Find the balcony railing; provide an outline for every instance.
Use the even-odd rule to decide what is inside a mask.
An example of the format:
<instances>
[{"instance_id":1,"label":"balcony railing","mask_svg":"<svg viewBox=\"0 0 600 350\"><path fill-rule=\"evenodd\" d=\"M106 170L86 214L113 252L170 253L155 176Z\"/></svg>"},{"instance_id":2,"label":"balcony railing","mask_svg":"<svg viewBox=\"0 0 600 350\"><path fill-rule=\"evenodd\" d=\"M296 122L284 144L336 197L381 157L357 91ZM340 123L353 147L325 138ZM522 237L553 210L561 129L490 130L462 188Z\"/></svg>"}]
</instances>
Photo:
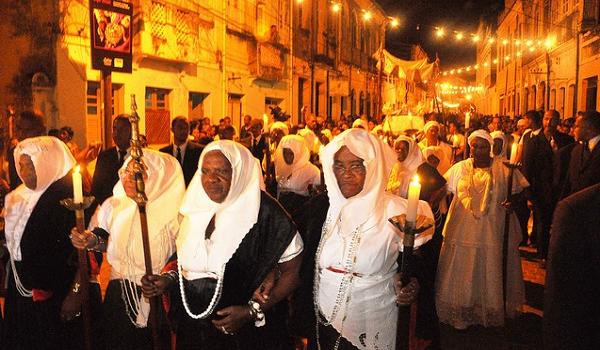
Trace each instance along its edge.
<instances>
[{"instance_id":1,"label":"balcony railing","mask_svg":"<svg viewBox=\"0 0 600 350\"><path fill-rule=\"evenodd\" d=\"M272 81L277 81L283 79L285 75L285 54L290 51L284 46L280 44L267 41L259 42L258 40L250 49L249 60L249 66L250 73L260 79Z\"/></svg>"}]
</instances>

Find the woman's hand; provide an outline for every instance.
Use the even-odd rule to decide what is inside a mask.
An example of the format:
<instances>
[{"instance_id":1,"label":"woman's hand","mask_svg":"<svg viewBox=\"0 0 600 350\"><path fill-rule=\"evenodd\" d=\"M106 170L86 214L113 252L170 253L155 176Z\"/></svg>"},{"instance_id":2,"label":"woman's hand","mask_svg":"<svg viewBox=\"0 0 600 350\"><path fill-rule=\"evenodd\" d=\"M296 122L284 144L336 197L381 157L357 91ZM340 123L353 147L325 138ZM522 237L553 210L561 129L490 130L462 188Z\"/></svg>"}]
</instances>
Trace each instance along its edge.
<instances>
[{"instance_id":1,"label":"woman's hand","mask_svg":"<svg viewBox=\"0 0 600 350\"><path fill-rule=\"evenodd\" d=\"M220 331L226 334L233 334L241 328L253 320L251 313L250 306L246 305L238 305L234 306L230 306L220 310L216 314L222 317L221 319L212 321L213 325Z\"/></svg>"},{"instance_id":2,"label":"woman's hand","mask_svg":"<svg viewBox=\"0 0 600 350\"><path fill-rule=\"evenodd\" d=\"M420 286L417 279L413 277L410 278L410 282L405 286L402 285L402 277L401 273L397 273L394 277L394 285L396 296L396 303L399 305L409 305L414 303L417 299L420 288Z\"/></svg>"},{"instance_id":3,"label":"woman's hand","mask_svg":"<svg viewBox=\"0 0 600 350\"><path fill-rule=\"evenodd\" d=\"M79 232L75 226L71 231L70 237L72 245L77 249L83 250L84 249L91 249L95 247L98 243L97 236L90 231L86 230L82 233Z\"/></svg>"},{"instance_id":4,"label":"woman's hand","mask_svg":"<svg viewBox=\"0 0 600 350\"><path fill-rule=\"evenodd\" d=\"M278 278L279 271L277 267L269 272L261 284L258 288L254 293L252 299L256 301L261 305L266 304L270 296L272 288L274 287Z\"/></svg>"},{"instance_id":5,"label":"woman's hand","mask_svg":"<svg viewBox=\"0 0 600 350\"><path fill-rule=\"evenodd\" d=\"M68 322L81 315L81 296L79 292L70 291L67 295L62 304L60 314L61 320L64 322Z\"/></svg>"},{"instance_id":6,"label":"woman's hand","mask_svg":"<svg viewBox=\"0 0 600 350\"><path fill-rule=\"evenodd\" d=\"M172 278L166 275L144 275L141 280L142 286L142 293L146 298L150 298L162 295L174 282Z\"/></svg>"}]
</instances>

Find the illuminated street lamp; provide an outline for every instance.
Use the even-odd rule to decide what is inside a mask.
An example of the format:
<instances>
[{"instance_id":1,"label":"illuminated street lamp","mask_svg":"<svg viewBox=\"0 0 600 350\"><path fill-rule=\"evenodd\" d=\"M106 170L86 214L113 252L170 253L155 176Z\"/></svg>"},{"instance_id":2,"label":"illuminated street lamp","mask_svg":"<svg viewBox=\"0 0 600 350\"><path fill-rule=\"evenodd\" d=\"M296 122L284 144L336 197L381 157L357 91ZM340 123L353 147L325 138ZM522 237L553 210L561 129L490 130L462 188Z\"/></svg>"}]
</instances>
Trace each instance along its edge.
<instances>
[{"instance_id":1,"label":"illuminated street lamp","mask_svg":"<svg viewBox=\"0 0 600 350\"><path fill-rule=\"evenodd\" d=\"M445 33L444 28L440 27L438 28L436 28L436 37L441 38L445 36Z\"/></svg>"}]
</instances>

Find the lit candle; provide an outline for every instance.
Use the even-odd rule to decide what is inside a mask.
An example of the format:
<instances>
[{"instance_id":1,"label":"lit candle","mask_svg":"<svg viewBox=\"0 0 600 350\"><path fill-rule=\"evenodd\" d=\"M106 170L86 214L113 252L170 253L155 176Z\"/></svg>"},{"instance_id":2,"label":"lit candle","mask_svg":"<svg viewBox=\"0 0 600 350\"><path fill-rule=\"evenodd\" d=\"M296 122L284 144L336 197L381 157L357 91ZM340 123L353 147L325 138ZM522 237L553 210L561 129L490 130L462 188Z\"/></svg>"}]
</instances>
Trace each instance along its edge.
<instances>
[{"instance_id":1,"label":"lit candle","mask_svg":"<svg viewBox=\"0 0 600 350\"><path fill-rule=\"evenodd\" d=\"M470 112L466 112L468 113L465 113L465 129L469 129L470 123Z\"/></svg>"},{"instance_id":2,"label":"lit candle","mask_svg":"<svg viewBox=\"0 0 600 350\"><path fill-rule=\"evenodd\" d=\"M263 130L268 130L267 128L269 121L269 116L268 118L267 114L263 114L263 123L264 125Z\"/></svg>"},{"instance_id":3,"label":"lit candle","mask_svg":"<svg viewBox=\"0 0 600 350\"><path fill-rule=\"evenodd\" d=\"M511 149L510 158L510 164L516 164L516 160L518 151L518 144L517 142L513 142Z\"/></svg>"},{"instance_id":4,"label":"lit candle","mask_svg":"<svg viewBox=\"0 0 600 350\"><path fill-rule=\"evenodd\" d=\"M452 136L453 146L453 148L459 148L460 144L459 140L457 135L456 134Z\"/></svg>"},{"instance_id":5,"label":"lit candle","mask_svg":"<svg viewBox=\"0 0 600 350\"><path fill-rule=\"evenodd\" d=\"M72 175L73 189L73 195L74 203L79 204L83 202L82 178L82 176L80 172L80 167L79 165L75 167L75 168Z\"/></svg>"},{"instance_id":6,"label":"lit candle","mask_svg":"<svg viewBox=\"0 0 600 350\"><path fill-rule=\"evenodd\" d=\"M421 188L421 184L420 184L418 175L415 175L412 180L409 184L408 193L408 204L406 217L406 221L414 223L416 222L417 211L418 207Z\"/></svg>"}]
</instances>

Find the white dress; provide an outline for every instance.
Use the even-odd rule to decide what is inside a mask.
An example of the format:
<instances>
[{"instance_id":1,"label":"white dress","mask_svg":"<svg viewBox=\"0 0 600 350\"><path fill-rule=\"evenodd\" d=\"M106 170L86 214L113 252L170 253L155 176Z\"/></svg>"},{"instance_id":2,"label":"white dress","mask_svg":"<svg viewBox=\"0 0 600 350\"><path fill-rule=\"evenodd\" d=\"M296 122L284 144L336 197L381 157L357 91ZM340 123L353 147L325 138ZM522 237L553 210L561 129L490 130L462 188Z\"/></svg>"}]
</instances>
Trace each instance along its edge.
<instances>
[{"instance_id":1,"label":"white dress","mask_svg":"<svg viewBox=\"0 0 600 350\"><path fill-rule=\"evenodd\" d=\"M439 260L436 284L436 305L440 321L451 325L459 329L464 329L471 325L479 324L485 326L502 326L504 322L502 265L502 250L505 214L506 210L499 204L506 199L508 170L501 162L495 160L490 168L474 168L472 158L456 163L445 175L448 182L448 189L456 195L451 204L443 233L445 237ZM521 235L517 218L513 212L510 221L511 225L508 250L507 295L506 308L508 317L514 317L519 312L524 301L524 288L518 246ZM512 193L519 193L529 185L519 170L514 171Z\"/></svg>"}]
</instances>

